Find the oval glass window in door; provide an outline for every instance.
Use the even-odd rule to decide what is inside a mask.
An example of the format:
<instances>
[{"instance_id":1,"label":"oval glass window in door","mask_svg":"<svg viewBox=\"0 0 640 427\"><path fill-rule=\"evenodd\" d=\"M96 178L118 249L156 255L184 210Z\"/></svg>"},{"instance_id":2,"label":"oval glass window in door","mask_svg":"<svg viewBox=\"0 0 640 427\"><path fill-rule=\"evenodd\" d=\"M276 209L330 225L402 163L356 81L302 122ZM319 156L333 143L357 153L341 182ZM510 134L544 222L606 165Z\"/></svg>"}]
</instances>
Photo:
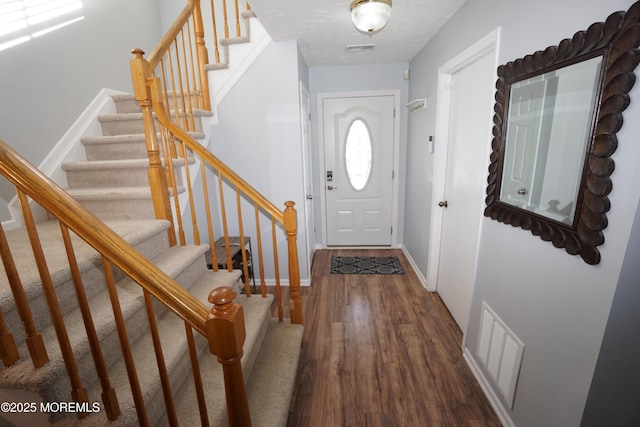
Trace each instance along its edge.
<instances>
[{"instance_id":1,"label":"oval glass window in door","mask_svg":"<svg viewBox=\"0 0 640 427\"><path fill-rule=\"evenodd\" d=\"M371 136L367 127L362 119L356 119L350 126L347 134L345 146L345 154L346 170L349 182L353 188L357 191L364 189L367 184L371 174L372 154L372 145Z\"/></svg>"}]
</instances>

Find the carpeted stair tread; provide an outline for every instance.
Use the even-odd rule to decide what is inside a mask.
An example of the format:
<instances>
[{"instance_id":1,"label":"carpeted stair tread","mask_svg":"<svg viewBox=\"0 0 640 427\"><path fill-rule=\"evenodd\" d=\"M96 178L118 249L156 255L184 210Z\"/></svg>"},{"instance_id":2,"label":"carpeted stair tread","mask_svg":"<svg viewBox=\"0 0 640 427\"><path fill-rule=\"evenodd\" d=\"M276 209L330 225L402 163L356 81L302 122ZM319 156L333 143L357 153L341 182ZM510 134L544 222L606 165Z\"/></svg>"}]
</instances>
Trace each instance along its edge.
<instances>
[{"instance_id":1,"label":"carpeted stair tread","mask_svg":"<svg viewBox=\"0 0 640 427\"><path fill-rule=\"evenodd\" d=\"M245 321L246 337L243 349L242 363L245 381L251 376L269 328L271 307L273 296L268 294L266 299L256 295L249 297L240 294L235 301L243 306ZM226 405L221 368L219 363L215 357L208 357L206 348L202 355L199 359L208 412L209 422L212 426L226 425ZM193 378L189 376L177 392L175 400L181 425L200 425L200 420Z\"/></svg>"},{"instance_id":2,"label":"carpeted stair tread","mask_svg":"<svg viewBox=\"0 0 640 427\"><path fill-rule=\"evenodd\" d=\"M298 366L302 345L303 326L286 322L280 322L276 319L271 319L268 331L247 384L247 391L253 426L258 427L285 427L287 424L292 395L294 390Z\"/></svg>"},{"instance_id":3,"label":"carpeted stair tread","mask_svg":"<svg viewBox=\"0 0 640 427\"><path fill-rule=\"evenodd\" d=\"M133 112L131 113L102 114L98 118L100 122L116 121L137 120L142 120L143 116L142 112ZM200 109L195 109L195 107L192 111L194 116L209 117L213 115L213 113L209 111ZM173 110L168 113L172 114L176 114L174 110ZM181 111L178 112L181 113Z\"/></svg>"},{"instance_id":4,"label":"carpeted stair tread","mask_svg":"<svg viewBox=\"0 0 640 427\"><path fill-rule=\"evenodd\" d=\"M85 161L67 162L62 165L62 169L67 172L69 171L84 170L124 169L135 168L149 168L149 159L129 159L127 160L103 160Z\"/></svg>"},{"instance_id":5,"label":"carpeted stair tread","mask_svg":"<svg viewBox=\"0 0 640 427\"><path fill-rule=\"evenodd\" d=\"M136 199L151 199L151 192L150 187L107 187L105 188L76 188L68 189L67 192L75 199L79 201L84 200L109 199L109 200Z\"/></svg>"}]
</instances>

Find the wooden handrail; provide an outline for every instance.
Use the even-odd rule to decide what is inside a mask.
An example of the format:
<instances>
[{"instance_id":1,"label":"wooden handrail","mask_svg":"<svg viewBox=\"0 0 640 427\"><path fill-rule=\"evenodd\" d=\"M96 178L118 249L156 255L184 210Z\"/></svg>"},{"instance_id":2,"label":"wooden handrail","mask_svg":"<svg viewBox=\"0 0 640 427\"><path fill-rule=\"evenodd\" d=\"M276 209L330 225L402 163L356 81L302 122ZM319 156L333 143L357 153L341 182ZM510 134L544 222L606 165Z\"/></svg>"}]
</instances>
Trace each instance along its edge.
<instances>
[{"instance_id":1,"label":"wooden handrail","mask_svg":"<svg viewBox=\"0 0 640 427\"><path fill-rule=\"evenodd\" d=\"M152 70L159 64L161 59L170 48L175 39L182 30L185 24L193 14L196 4L200 2L196 0L187 0L187 4L176 18L171 26L158 43L155 48L148 57L148 61L151 65Z\"/></svg>"},{"instance_id":2,"label":"wooden handrail","mask_svg":"<svg viewBox=\"0 0 640 427\"><path fill-rule=\"evenodd\" d=\"M153 108L158 120L179 140L185 142L192 151L202 157L205 161L223 174L230 182L236 186L251 199L255 201L270 215L276 218L278 222L284 223L284 219L283 212L277 206L255 189L234 171L209 151L192 138L188 133L174 122L166 111L162 102L162 94L160 86L160 79L151 77L150 82ZM137 56L133 60L144 60L139 52L133 52Z\"/></svg>"},{"instance_id":3,"label":"wooden handrail","mask_svg":"<svg viewBox=\"0 0 640 427\"><path fill-rule=\"evenodd\" d=\"M91 246L176 314L201 333L205 335L205 321L209 313L207 307L190 294L138 252L116 233L109 228L93 214L77 202L55 183L29 163L4 141L0 140L0 172L20 190L30 197Z\"/></svg>"}]
</instances>

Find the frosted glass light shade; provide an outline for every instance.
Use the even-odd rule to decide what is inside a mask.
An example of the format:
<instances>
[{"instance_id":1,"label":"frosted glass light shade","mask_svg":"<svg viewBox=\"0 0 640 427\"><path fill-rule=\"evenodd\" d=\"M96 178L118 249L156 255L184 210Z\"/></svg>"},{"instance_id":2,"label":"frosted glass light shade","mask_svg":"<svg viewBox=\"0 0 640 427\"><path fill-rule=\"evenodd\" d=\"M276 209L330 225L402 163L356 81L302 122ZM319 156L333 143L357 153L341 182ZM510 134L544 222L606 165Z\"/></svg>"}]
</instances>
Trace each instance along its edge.
<instances>
[{"instance_id":1,"label":"frosted glass light shade","mask_svg":"<svg viewBox=\"0 0 640 427\"><path fill-rule=\"evenodd\" d=\"M351 15L354 26L360 31L368 33L374 33L379 31L386 26L390 18L392 1L390 0L354 0L351 4Z\"/></svg>"}]
</instances>

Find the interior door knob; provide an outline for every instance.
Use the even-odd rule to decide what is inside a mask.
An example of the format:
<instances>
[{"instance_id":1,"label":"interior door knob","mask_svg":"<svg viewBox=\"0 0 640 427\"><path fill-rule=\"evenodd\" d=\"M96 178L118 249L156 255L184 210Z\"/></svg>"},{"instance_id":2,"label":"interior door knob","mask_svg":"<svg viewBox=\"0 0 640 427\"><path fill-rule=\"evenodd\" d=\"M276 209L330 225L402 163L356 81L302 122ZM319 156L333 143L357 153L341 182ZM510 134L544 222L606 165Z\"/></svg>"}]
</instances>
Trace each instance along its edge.
<instances>
[{"instance_id":1,"label":"interior door knob","mask_svg":"<svg viewBox=\"0 0 640 427\"><path fill-rule=\"evenodd\" d=\"M333 187L332 185L328 185L327 188L329 191L336 189L337 191L337 187Z\"/></svg>"},{"instance_id":2,"label":"interior door knob","mask_svg":"<svg viewBox=\"0 0 640 427\"><path fill-rule=\"evenodd\" d=\"M445 199L444 201L440 201L438 204L439 207L443 207L446 208L448 207L448 203Z\"/></svg>"},{"instance_id":3,"label":"interior door knob","mask_svg":"<svg viewBox=\"0 0 640 427\"><path fill-rule=\"evenodd\" d=\"M312 200L313 198L314 197L310 194L306 196L307 201L308 200Z\"/></svg>"}]
</instances>

